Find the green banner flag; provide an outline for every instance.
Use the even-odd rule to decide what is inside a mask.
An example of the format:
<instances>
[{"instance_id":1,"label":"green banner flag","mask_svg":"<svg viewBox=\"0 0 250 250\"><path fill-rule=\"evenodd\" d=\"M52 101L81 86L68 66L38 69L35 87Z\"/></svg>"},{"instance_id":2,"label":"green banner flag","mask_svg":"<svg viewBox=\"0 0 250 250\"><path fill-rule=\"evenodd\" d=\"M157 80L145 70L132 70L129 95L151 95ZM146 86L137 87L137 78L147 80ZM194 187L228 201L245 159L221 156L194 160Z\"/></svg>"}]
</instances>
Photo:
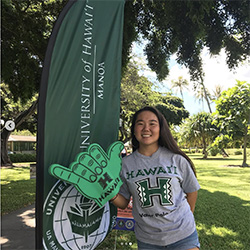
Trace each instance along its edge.
<instances>
[{"instance_id":1,"label":"green banner flag","mask_svg":"<svg viewBox=\"0 0 250 250\"><path fill-rule=\"evenodd\" d=\"M118 139L120 100L121 56L122 48L124 0L79 0L68 2L58 19L51 35L47 50L43 72L39 99L38 120L37 178L36 223L36 249L94 249L106 236L115 223L116 208L109 203L100 208L94 201L82 196L74 186L59 180L49 174L48 170L49 166L56 163L68 167L78 154L86 151L90 144L97 143L105 150Z\"/></svg>"}]
</instances>

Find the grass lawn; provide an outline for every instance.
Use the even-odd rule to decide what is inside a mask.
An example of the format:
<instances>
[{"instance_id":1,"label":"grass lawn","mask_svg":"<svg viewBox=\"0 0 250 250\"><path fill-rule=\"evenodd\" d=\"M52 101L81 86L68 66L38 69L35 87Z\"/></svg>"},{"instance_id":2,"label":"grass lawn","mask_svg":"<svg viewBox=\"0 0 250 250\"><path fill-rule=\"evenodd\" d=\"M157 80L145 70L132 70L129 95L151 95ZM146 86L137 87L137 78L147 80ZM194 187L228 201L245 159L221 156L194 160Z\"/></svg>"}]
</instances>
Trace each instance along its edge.
<instances>
[{"instance_id":1,"label":"grass lawn","mask_svg":"<svg viewBox=\"0 0 250 250\"><path fill-rule=\"evenodd\" d=\"M35 179L30 179L30 169L29 164L25 163L14 164L19 167L9 168L1 168L1 213L2 215L34 203L35 201L35 183L36 183Z\"/></svg>"},{"instance_id":2,"label":"grass lawn","mask_svg":"<svg viewBox=\"0 0 250 250\"><path fill-rule=\"evenodd\" d=\"M250 168L233 167L232 165L240 165L242 162L242 155L238 156L230 156L229 158L211 157L207 160L203 160L200 154L194 155L190 155L195 164L197 171L198 180L201 186L195 212L196 223L201 245L201 249L206 250L246 250L250 248ZM30 178L29 167L22 167L18 167L10 169L1 168L2 213L7 213L35 202L35 180ZM113 230L104 241L97 249L101 250L106 249L137 249L136 240L133 232L121 231Z\"/></svg>"},{"instance_id":3,"label":"grass lawn","mask_svg":"<svg viewBox=\"0 0 250 250\"><path fill-rule=\"evenodd\" d=\"M202 248L203 249L207 249L228 250L232 249L237 250L245 250L250 249L250 168L233 167L232 165L240 165L242 162L242 156L233 156L229 158L224 158L212 157L208 160L203 160L198 157L200 156L192 156L197 169L198 179L202 189L199 192L195 214L197 228ZM231 164L231 168L227 166Z\"/></svg>"}]
</instances>

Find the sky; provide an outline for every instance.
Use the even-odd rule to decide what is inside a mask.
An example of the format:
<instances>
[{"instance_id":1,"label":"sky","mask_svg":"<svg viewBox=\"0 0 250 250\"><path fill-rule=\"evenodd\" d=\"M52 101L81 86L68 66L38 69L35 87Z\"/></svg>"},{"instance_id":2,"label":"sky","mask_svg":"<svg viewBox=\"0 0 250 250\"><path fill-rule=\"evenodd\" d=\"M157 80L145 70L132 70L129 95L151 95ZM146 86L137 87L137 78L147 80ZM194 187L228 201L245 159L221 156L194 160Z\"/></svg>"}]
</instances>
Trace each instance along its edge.
<instances>
[{"instance_id":1,"label":"sky","mask_svg":"<svg viewBox=\"0 0 250 250\"><path fill-rule=\"evenodd\" d=\"M226 63L226 54L224 50L221 51L219 55L213 56L210 55L209 51L205 48L202 52L201 56L203 63L203 69L205 74L204 83L207 89L212 93L216 85L220 85L222 87L222 91L232 87L237 83L236 80L250 82L250 60L247 61L240 65L235 70L229 70L229 69ZM206 102L203 103L195 98L192 83L190 80L190 76L186 67L182 67L175 61L176 55L172 56L169 63L170 67L170 73L168 77L164 80L162 82L158 82L156 78L156 74L149 69L146 65L146 57L143 55L142 44L134 44L132 52L136 55L135 60L145 65L143 70L140 71L140 74L145 76L150 80L158 85L161 92L169 92L171 89L171 81L176 80L181 76L186 79L190 82L189 89L183 91L184 106L190 113L192 115L202 111L209 112ZM180 93L176 90L172 90L174 95L182 98ZM215 111L215 104L212 104L212 111Z\"/></svg>"}]
</instances>

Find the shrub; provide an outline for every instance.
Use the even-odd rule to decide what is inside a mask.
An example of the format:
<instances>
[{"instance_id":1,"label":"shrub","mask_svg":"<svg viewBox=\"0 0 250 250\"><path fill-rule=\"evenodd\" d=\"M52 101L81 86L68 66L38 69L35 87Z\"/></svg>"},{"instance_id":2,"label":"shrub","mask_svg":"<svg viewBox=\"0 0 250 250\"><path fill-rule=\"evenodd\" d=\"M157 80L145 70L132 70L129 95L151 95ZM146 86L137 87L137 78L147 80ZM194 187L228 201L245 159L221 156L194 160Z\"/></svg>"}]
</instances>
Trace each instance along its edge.
<instances>
[{"instance_id":1,"label":"shrub","mask_svg":"<svg viewBox=\"0 0 250 250\"><path fill-rule=\"evenodd\" d=\"M234 153L234 155L242 155L242 151L240 150L236 150Z\"/></svg>"},{"instance_id":2,"label":"shrub","mask_svg":"<svg viewBox=\"0 0 250 250\"><path fill-rule=\"evenodd\" d=\"M210 155L212 156L216 156L220 151L220 149L216 146L212 146L214 147L210 147L209 150L208 149Z\"/></svg>"},{"instance_id":3,"label":"shrub","mask_svg":"<svg viewBox=\"0 0 250 250\"><path fill-rule=\"evenodd\" d=\"M186 149L182 149L183 152L187 154L191 153L190 152L190 150Z\"/></svg>"},{"instance_id":4,"label":"shrub","mask_svg":"<svg viewBox=\"0 0 250 250\"><path fill-rule=\"evenodd\" d=\"M12 163L23 162L35 162L36 160L36 155L34 154L13 154L9 155L9 156Z\"/></svg>"}]
</instances>

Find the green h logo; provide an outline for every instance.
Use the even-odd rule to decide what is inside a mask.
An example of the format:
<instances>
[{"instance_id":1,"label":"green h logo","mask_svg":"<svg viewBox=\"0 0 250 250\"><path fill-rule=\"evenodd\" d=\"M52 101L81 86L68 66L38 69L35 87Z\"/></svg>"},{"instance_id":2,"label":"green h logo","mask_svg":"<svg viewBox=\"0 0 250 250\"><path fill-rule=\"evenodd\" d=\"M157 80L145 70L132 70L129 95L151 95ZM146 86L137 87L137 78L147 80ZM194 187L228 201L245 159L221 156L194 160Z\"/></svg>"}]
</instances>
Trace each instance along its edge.
<instances>
[{"instance_id":1,"label":"green h logo","mask_svg":"<svg viewBox=\"0 0 250 250\"><path fill-rule=\"evenodd\" d=\"M106 188L108 184L106 183L109 182L109 183L113 181L113 179L109 176L107 172L103 174L104 178L100 178L98 182L102 187L104 190Z\"/></svg>"},{"instance_id":2,"label":"green h logo","mask_svg":"<svg viewBox=\"0 0 250 250\"><path fill-rule=\"evenodd\" d=\"M171 200L170 182L171 178L156 178L157 180L157 186L155 187L151 187L149 178L142 180L136 182L139 197L140 197L141 204L143 208L153 206L152 196L158 196L160 200L160 203L162 206L171 205L173 204Z\"/></svg>"}]
</instances>

